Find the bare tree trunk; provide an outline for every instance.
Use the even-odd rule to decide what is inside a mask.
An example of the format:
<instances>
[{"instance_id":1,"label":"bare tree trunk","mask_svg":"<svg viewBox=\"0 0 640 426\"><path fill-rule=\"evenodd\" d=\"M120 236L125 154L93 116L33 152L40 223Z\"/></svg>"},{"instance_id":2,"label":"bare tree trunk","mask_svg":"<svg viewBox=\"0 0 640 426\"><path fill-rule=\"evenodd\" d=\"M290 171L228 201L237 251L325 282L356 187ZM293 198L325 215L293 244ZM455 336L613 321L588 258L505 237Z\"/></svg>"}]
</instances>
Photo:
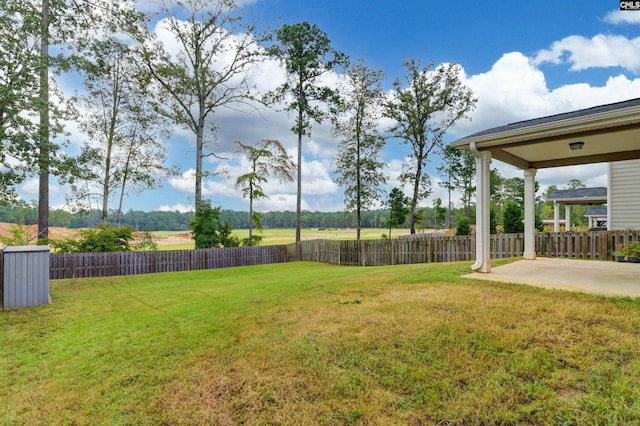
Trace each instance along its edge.
<instances>
[{"instance_id":1,"label":"bare tree trunk","mask_svg":"<svg viewBox=\"0 0 640 426\"><path fill-rule=\"evenodd\" d=\"M447 208L448 212L448 228L446 229L452 229L452 219L451 198L451 172L449 168L448 179L448 204Z\"/></svg>"},{"instance_id":2,"label":"bare tree trunk","mask_svg":"<svg viewBox=\"0 0 640 426\"><path fill-rule=\"evenodd\" d=\"M113 89L111 111L111 116L107 138L107 149L105 167L105 174L103 184L103 194L102 213L101 224L106 224L108 220L108 202L110 193L111 179L111 168L113 147L115 139L116 125L118 117L120 96L120 75L118 71L120 69L118 65L113 85Z\"/></svg>"},{"instance_id":3,"label":"bare tree trunk","mask_svg":"<svg viewBox=\"0 0 640 426\"><path fill-rule=\"evenodd\" d=\"M124 171L122 178L118 207L117 214L117 226L120 227L121 225L123 199L127 182L130 166L131 157L133 154L133 146L131 145L128 150L127 155Z\"/></svg>"},{"instance_id":4,"label":"bare tree trunk","mask_svg":"<svg viewBox=\"0 0 640 426\"><path fill-rule=\"evenodd\" d=\"M253 186L254 185L250 184L249 191L249 243L252 244L253 242L252 238L253 220Z\"/></svg>"},{"instance_id":5,"label":"bare tree trunk","mask_svg":"<svg viewBox=\"0 0 640 426\"><path fill-rule=\"evenodd\" d=\"M302 128L303 112L302 105L304 97L302 82L300 83L299 100L300 104L298 110L298 142L297 165L297 189L296 212L296 242L301 242L301 190L302 186L301 184L302 176L301 172L302 156Z\"/></svg>"},{"instance_id":6,"label":"bare tree trunk","mask_svg":"<svg viewBox=\"0 0 640 426\"><path fill-rule=\"evenodd\" d=\"M202 202L202 189L203 167L203 155L204 133L204 117L202 113L204 106L203 102L201 102L200 111L196 136L196 160L195 183L195 209L198 210Z\"/></svg>"},{"instance_id":7,"label":"bare tree trunk","mask_svg":"<svg viewBox=\"0 0 640 426\"><path fill-rule=\"evenodd\" d=\"M38 241L41 242L48 240L49 216L49 158L50 154L49 139L49 75L48 71L49 63L49 0L43 0L41 7L42 16L41 31L41 49L40 54L41 58L40 81L40 116L39 141L39 156L38 160L39 172L39 191L38 214Z\"/></svg>"}]
</instances>

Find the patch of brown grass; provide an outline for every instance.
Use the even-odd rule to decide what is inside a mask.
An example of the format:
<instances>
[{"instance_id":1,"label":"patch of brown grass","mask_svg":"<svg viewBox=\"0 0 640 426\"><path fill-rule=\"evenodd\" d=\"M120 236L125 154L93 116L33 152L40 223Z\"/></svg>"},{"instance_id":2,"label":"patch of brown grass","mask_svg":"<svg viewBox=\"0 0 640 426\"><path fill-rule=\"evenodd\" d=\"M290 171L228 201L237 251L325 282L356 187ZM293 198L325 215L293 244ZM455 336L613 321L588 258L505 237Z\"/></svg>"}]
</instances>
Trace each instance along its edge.
<instances>
[{"instance_id":1,"label":"patch of brown grass","mask_svg":"<svg viewBox=\"0 0 640 426\"><path fill-rule=\"evenodd\" d=\"M390 424L504 424L640 424L640 300L615 298L464 279L459 274L468 271L469 262L360 268L303 263L89 280L65 280L54 283L53 304L33 309L0 313L0 383L0 401L0 423L36 423L197 424Z\"/></svg>"},{"instance_id":2,"label":"patch of brown grass","mask_svg":"<svg viewBox=\"0 0 640 426\"><path fill-rule=\"evenodd\" d=\"M594 406L606 412L606 407L619 397L611 394L614 384L632 381L622 386L625 397L639 397L640 379L634 378L640 366L640 356L634 348L640 343L640 319L636 307L631 318L629 308L603 298L515 286L478 283L388 285L388 276L354 283L341 290L296 300L290 304L254 314L236 333L236 342L224 353L225 364L215 359L223 354L210 353L194 366L193 376L199 377L200 384L189 393L212 396L199 399L192 415L210 418L214 423L275 424L400 424L444 423L448 424L545 423L560 419L587 419L588 408ZM622 404L619 419L640 418L638 407ZM171 393L162 398L170 401L185 396ZM601 379L611 388L602 394ZM212 418L210 408L221 415Z\"/></svg>"}]
</instances>

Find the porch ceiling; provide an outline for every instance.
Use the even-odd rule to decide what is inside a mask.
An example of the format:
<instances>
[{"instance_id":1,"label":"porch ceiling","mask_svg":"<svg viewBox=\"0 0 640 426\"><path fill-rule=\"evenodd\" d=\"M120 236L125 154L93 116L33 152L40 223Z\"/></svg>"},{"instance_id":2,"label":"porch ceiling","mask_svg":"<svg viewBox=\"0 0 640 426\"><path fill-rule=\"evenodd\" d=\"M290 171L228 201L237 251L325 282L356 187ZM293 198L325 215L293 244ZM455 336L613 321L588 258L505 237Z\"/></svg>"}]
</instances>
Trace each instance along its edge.
<instances>
[{"instance_id":1,"label":"porch ceiling","mask_svg":"<svg viewBox=\"0 0 640 426\"><path fill-rule=\"evenodd\" d=\"M479 151L489 150L494 158L522 169L536 168L535 169L625 160L640 159L640 98L622 102L514 123L486 130L455 141L452 146L468 151L473 143ZM583 149L572 150L569 144L575 142L584 142Z\"/></svg>"}]
</instances>

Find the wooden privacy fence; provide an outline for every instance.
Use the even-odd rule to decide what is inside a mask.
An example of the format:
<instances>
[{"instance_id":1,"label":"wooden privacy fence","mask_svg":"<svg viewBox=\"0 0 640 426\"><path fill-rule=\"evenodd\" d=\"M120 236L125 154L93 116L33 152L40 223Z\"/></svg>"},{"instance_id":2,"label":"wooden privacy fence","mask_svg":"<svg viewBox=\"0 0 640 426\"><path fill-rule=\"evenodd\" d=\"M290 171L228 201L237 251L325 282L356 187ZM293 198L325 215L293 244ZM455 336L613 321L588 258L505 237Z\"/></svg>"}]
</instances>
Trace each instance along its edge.
<instances>
[{"instance_id":1,"label":"wooden privacy fence","mask_svg":"<svg viewBox=\"0 0 640 426\"><path fill-rule=\"evenodd\" d=\"M279 263L287 261L287 246L243 247L212 249L136 252L50 254L50 279L101 277L120 275L132 275L162 272L170 272L209 269Z\"/></svg>"},{"instance_id":2,"label":"wooden privacy fence","mask_svg":"<svg viewBox=\"0 0 640 426\"><path fill-rule=\"evenodd\" d=\"M352 240L317 240L301 242L301 260L324 262L338 265L357 266L374 266L455 261L460 260L470 260L475 252L474 241L472 237L441 237L434 238L395 239L391 240L363 240L359 242Z\"/></svg>"},{"instance_id":3,"label":"wooden privacy fence","mask_svg":"<svg viewBox=\"0 0 640 426\"><path fill-rule=\"evenodd\" d=\"M631 230L627 231L602 231L580 232L556 233L537 233L536 250L537 254L541 256L589 259L612 260L612 251L620 249L623 245L627 245L631 242L636 242L640 241L640 231L636 230Z\"/></svg>"},{"instance_id":4,"label":"wooden privacy fence","mask_svg":"<svg viewBox=\"0 0 640 426\"><path fill-rule=\"evenodd\" d=\"M208 269L301 261L313 261L350 266L373 266L475 260L475 236L443 237L428 236L423 238L368 240L358 242L351 240L314 240L286 245L211 249L140 252L69 254L50 254L50 279L97 277ZM640 241L640 231L594 232L564 233L538 233L536 239L536 250L539 256L611 260L611 252L630 242ZM522 256L524 248L524 234L499 234L491 236L490 249L492 259ZM298 258L298 243L300 247L300 257Z\"/></svg>"}]
</instances>

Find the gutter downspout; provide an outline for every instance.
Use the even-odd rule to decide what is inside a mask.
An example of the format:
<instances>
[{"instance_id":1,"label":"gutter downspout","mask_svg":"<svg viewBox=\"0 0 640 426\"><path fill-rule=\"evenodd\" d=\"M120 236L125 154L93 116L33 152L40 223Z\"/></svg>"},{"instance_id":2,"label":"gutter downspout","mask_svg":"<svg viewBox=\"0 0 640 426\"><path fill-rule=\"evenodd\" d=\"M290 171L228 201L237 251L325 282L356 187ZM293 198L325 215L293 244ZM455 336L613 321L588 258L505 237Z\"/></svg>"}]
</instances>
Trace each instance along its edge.
<instances>
[{"instance_id":1,"label":"gutter downspout","mask_svg":"<svg viewBox=\"0 0 640 426\"><path fill-rule=\"evenodd\" d=\"M475 141L471 142L469 148L476 160L476 186L477 190L476 195L476 262L470 267L474 271L487 273L491 271L490 256L490 234L489 230L490 212L489 204L490 200L490 187L489 183L490 179L490 169L491 151L478 151Z\"/></svg>"}]
</instances>

